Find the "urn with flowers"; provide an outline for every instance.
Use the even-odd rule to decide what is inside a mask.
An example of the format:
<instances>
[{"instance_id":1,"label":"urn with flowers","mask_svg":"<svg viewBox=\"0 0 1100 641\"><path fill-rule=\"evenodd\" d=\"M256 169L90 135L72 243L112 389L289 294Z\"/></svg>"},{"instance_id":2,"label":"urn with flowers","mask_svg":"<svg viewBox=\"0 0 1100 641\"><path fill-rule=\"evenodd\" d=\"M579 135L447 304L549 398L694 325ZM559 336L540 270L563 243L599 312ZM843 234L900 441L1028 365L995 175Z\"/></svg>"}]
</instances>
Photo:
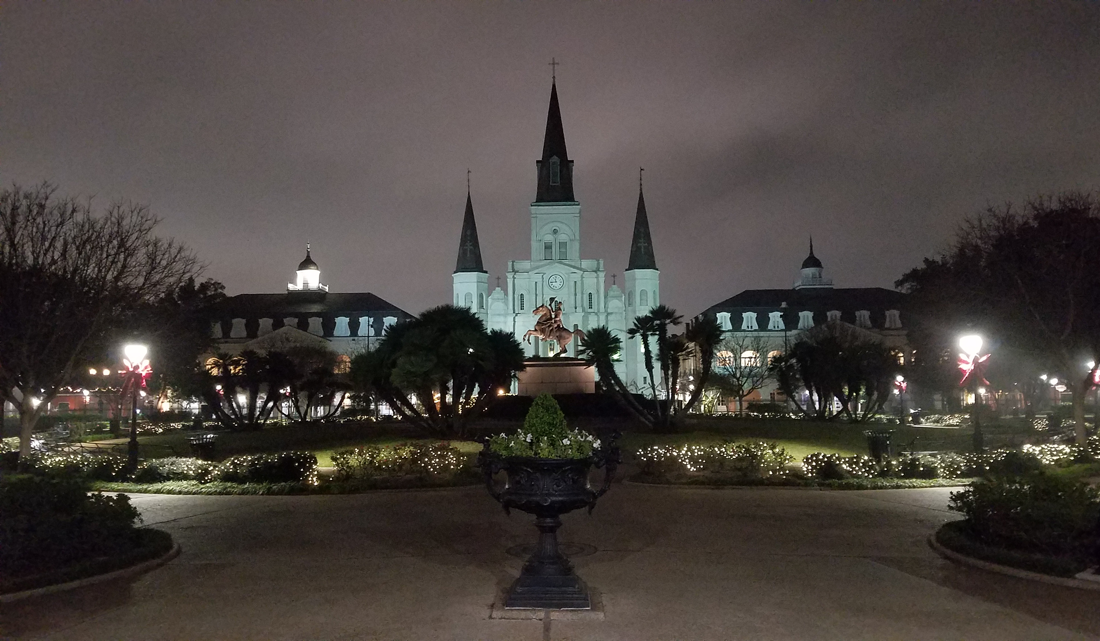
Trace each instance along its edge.
<instances>
[{"instance_id":1,"label":"urn with flowers","mask_svg":"<svg viewBox=\"0 0 1100 641\"><path fill-rule=\"evenodd\" d=\"M568 609L591 609L591 600L586 587L575 573L569 560L560 552L556 534L561 525L560 515L584 507L591 513L597 501L610 487L619 459L618 448L578 429L570 429L553 396L543 394L536 398L525 420L523 428L513 434L501 434L488 439L479 458L489 492L508 511L513 508L533 515L540 534L537 547L525 563L520 575L509 589L504 602L505 608ZM589 480L589 471L593 467L604 467L604 478L600 488L593 488ZM498 487L493 477L502 470L508 478L503 488Z\"/></svg>"}]
</instances>

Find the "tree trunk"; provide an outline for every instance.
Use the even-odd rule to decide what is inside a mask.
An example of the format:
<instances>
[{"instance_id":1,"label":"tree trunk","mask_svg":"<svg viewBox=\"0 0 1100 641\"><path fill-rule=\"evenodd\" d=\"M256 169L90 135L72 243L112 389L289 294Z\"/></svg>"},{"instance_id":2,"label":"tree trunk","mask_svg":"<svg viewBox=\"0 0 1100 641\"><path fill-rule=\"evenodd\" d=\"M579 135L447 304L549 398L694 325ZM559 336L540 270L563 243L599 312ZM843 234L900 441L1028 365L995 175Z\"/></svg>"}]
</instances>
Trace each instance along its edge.
<instances>
[{"instance_id":1,"label":"tree trunk","mask_svg":"<svg viewBox=\"0 0 1100 641\"><path fill-rule=\"evenodd\" d=\"M28 456L31 452L31 440L34 428L37 422L39 416L38 411L33 404L33 397L29 394L24 394L19 407L20 429L20 457Z\"/></svg>"}]
</instances>

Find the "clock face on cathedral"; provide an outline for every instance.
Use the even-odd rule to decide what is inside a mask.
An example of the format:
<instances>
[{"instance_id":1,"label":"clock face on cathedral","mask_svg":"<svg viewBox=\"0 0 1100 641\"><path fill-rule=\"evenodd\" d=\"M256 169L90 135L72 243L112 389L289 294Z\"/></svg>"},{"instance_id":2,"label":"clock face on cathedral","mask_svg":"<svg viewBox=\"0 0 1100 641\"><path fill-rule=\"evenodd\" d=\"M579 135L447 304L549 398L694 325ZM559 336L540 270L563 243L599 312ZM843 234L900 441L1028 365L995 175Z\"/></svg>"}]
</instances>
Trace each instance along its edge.
<instances>
[{"instance_id":1,"label":"clock face on cathedral","mask_svg":"<svg viewBox=\"0 0 1100 641\"><path fill-rule=\"evenodd\" d=\"M564 284L564 278L559 274L553 274L548 278L547 282L547 286L553 290L557 290L561 289Z\"/></svg>"}]
</instances>

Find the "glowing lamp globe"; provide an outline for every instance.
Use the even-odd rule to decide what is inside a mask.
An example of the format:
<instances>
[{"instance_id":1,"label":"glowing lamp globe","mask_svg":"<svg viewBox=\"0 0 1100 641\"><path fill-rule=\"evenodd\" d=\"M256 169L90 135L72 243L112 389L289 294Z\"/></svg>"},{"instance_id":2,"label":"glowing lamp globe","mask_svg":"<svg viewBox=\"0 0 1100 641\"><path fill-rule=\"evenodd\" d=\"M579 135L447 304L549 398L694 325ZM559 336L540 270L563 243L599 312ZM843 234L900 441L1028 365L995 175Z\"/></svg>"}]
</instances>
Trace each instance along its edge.
<instances>
[{"instance_id":1,"label":"glowing lamp globe","mask_svg":"<svg viewBox=\"0 0 1100 641\"><path fill-rule=\"evenodd\" d=\"M125 357L130 363L135 365L139 364L144 360L148 350L146 346L139 344L129 344L124 347L124 353Z\"/></svg>"},{"instance_id":2,"label":"glowing lamp globe","mask_svg":"<svg viewBox=\"0 0 1100 641\"><path fill-rule=\"evenodd\" d=\"M960 338L959 345L965 354L972 357L976 355L980 352L983 342L982 338L978 335L967 335Z\"/></svg>"}]
</instances>

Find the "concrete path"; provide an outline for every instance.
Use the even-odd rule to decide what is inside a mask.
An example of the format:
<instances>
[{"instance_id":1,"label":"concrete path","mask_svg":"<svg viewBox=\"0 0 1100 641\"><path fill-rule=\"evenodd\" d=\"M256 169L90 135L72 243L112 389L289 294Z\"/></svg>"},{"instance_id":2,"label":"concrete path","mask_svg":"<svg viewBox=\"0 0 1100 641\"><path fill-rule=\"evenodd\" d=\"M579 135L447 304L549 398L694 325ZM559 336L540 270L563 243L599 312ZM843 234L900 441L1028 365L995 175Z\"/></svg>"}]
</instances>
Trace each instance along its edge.
<instances>
[{"instance_id":1,"label":"concrete path","mask_svg":"<svg viewBox=\"0 0 1100 641\"><path fill-rule=\"evenodd\" d=\"M677 489L617 484L590 518L582 513L566 516L561 539L597 549L573 560L582 577L602 594L606 618L601 621L501 621L487 618L496 593L516 576L522 561L504 552L512 545L534 543L535 531L526 515L505 516L481 488L313 497L213 497L135 496L147 524L170 531L184 547L180 558L145 576L15 604L0 610L0 638L110 640L456 639L487 640L890 639L1033 641L1100 638L1100 593L1076 591L958 567L940 559L925 545L927 536L953 515L946 510L949 489L860 492Z\"/></svg>"}]
</instances>

